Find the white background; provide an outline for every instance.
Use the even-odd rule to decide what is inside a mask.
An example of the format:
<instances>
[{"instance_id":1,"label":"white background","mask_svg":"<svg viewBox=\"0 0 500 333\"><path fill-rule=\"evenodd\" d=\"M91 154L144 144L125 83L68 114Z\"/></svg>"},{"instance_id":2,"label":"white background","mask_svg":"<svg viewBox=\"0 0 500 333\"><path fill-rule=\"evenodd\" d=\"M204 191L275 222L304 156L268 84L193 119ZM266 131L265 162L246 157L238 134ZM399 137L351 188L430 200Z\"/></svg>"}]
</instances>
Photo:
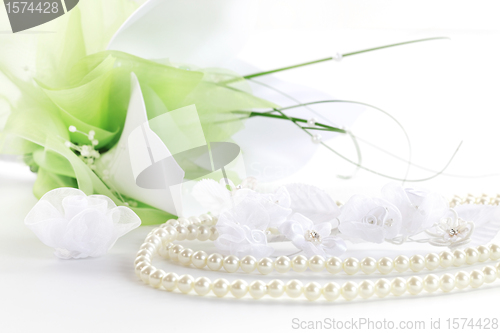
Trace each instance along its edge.
<instances>
[{"instance_id":1,"label":"white background","mask_svg":"<svg viewBox=\"0 0 500 333\"><path fill-rule=\"evenodd\" d=\"M498 155L500 103L498 99L500 66L498 6L496 1L273 1L262 2L256 12L256 25L239 54L239 59L259 68L266 69L324 57L336 52L346 52L393 42L436 36L449 36L451 40L419 44L348 58L339 63L334 62L292 71L279 75L280 79L318 89L338 98L365 102L386 110L402 122L412 139L415 163L437 170L445 164L461 140L465 142L447 172L462 175L481 175L498 173L500 165ZM149 288L137 280L132 267L135 254L151 227L142 227L121 238L108 255L103 258L73 261L58 260L23 224L24 217L36 201L31 192L34 177L24 166L2 162L0 166L0 328L2 332L131 332L154 331L185 332L251 332L292 331L292 319L321 320L327 317L342 320L365 317L375 320L424 320L428 329L430 319L441 318L441 327L445 328L445 319L455 317L500 318L495 305L500 292L494 285L475 291L460 292L437 296L431 295L333 303L264 299L260 301L225 299L181 295ZM334 175L349 172L352 168L321 149L300 173L280 182L299 180L321 185L342 200L354 192L371 192L388 181L361 170L353 180L342 181ZM385 125L383 118L366 111L352 128L357 134L404 156L405 148L396 128ZM463 178L443 176L421 185L446 193L500 193L498 177L478 178ZM405 172L402 165L368 148L365 155L368 166L398 176ZM249 279L246 275L206 272L176 266L158 260L158 267L199 276ZM325 282L332 279L341 283L345 278L326 275L292 274L286 277ZM412 168L411 176L417 178L430 175ZM410 248L407 254L424 252ZM277 276L272 275L260 278L267 281Z\"/></svg>"}]
</instances>

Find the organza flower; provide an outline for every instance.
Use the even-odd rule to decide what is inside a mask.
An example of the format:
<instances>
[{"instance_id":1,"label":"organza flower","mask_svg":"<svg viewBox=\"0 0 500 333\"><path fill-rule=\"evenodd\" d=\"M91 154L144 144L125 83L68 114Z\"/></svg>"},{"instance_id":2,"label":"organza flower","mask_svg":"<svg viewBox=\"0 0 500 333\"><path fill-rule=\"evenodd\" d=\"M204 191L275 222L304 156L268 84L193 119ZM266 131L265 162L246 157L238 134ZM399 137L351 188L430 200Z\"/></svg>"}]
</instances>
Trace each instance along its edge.
<instances>
[{"instance_id":1,"label":"organza flower","mask_svg":"<svg viewBox=\"0 0 500 333\"><path fill-rule=\"evenodd\" d=\"M442 219L433 229L427 232L434 237L429 242L430 244L440 246L448 246L452 248L469 243L470 242L470 238L474 230L474 223L471 221L466 221L459 217L458 213L453 209L449 209L448 213Z\"/></svg>"},{"instance_id":2,"label":"organza flower","mask_svg":"<svg viewBox=\"0 0 500 333\"><path fill-rule=\"evenodd\" d=\"M233 208L225 211L219 217L216 226L219 236L214 243L217 248L222 252L226 254L231 254L240 257L247 255L251 255L257 258L268 256L274 252L273 248L267 244L267 238L265 233L270 221L270 217L265 207L257 200L253 198L245 198Z\"/></svg>"},{"instance_id":3,"label":"organza flower","mask_svg":"<svg viewBox=\"0 0 500 333\"><path fill-rule=\"evenodd\" d=\"M32 209L25 218L25 223L37 236L43 243L55 249L55 255L62 259L94 257L102 256L113 246L117 239L140 225L142 220L130 209L122 206L117 207L108 197L101 195L93 195L87 196L82 191L72 188L58 188L46 193Z\"/></svg>"},{"instance_id":4,"label":"organza flower","mask_svg":"<svg viewBox=\"0 0 500 333\"><path fill-rule=\"evenodd\" d=\"M381 243L386 239L392 239L396 237L400 230L402 222L402 217L400 211L392 204L384 199L367 197L362 195L355 195L342 207L339 219L340 222L339 227L340 232L345 236L355 239L361 239L370 242L377 243Z\"/></svg>"},{"instance_id":5,"label":"organza flower","mask_svg":"<svg viewBox=\"0 0 500 333\"><path fill-rule=\"evenodd\" d=\"M399 185L390 183L382 189L383 198L395 205L401 213L402 217L402 224L400 232L403 237L412 236L417 234L439 222L441 218L445 215L448 210L448 203L440 194L420 189L404 188Z\"/></svg>"},{"instance_id":6,"label":"organza flower","mask_svg":"<svg viewBox=\"0 0 500 333\"><path fill-rule=\"evenodd\" d=\"M290 217L290 219L281 224L278 229L280 233L287 237L295 246L303 251L306 256L311 257L315 255L326 257L339 255L345 252L347 248L345 243L341 238L337 237L331 236L332 225L328 222L318 224L314 224L310 219L298 213L296 213Z\"/></svg>"}]
</instances>

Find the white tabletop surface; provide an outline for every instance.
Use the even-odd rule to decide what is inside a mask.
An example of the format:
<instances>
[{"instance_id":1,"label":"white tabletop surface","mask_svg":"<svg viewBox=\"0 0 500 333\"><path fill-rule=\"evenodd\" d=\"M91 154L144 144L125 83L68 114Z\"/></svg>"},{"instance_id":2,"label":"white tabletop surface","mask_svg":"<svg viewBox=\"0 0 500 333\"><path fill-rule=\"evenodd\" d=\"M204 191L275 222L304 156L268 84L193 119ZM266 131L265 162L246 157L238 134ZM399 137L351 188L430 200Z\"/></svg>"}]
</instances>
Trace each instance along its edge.
<instances>
[{"instance_id":1,"label":"white tabletop surface","mask_svg":"<svg viewBox=\"0 0 500 333\"><path fill-rule=\"evenodd\" d=\"M260 19L257 30L240 55L240 59L260 68L272 68L283 64L284 55L288 64L314 59L334 51L345 52L392 42L439 35L452 36L452 41L435 42L356 57L344 61L283 74L279 78L322 90L339 98L362 101L385 109L404 124L412 139L415 163L437 170L444 166L460 141L465 140L462 148L446 172L461 175L485 175L499 172L498 142L500 70L499 26L494 2L420 2L405 6L389 1L376 1L371 5L344 5L338 0L331 8L323 2L313 1L312 10L293 0L285 12L277 5L268 7L278 20L266 16ZM496 303L500 293L499 282L480 289L433 295L407 296L333 303L266 299L260 300L188 296L154 289L145 285L135 276L132 266L136 252L151 227L141 227L121 238L107 255L97 259L59 260L23 224L24 217L36 202L31 190L35 176L23 165L0 161L0 332L75 332L282 332L295 331L292 320L321 322L327 318L344 321L366 318L375 321L424 321L426 332L431 330L430 321L440 320L442 331L448 331L446 320L451 318L500 319ZM361 170L353 180L340 180L333 175L352 171L352 167L342 163L321 149L302 171L284 181L299 180L324 186L343 200L353 193L373 191L388 181ZM443 176L421 184L446 193L500 193L499 177L473 178ZM159 267L198 276L269 280L280 277L274 274L267 276L217 273L182 267L157 259ZM366 112L354 129L364 137L378 139L380 146L392 142L386 131L373 126L374 120ZM383 159L373 151L366 151L366 160L369 165L392 174L401 172L401 165ZM346 276L291 274L285 280L296 278L343 282ZM404 154L406 148L392 141L398 154ZM430 174L415 170L413 176L422 177ZM266 44L272 55L262 52ZM352 278L358 281L365 277L360 275ZM319 11L324 4L329 11Z\"/></svg>"}]
</instances>

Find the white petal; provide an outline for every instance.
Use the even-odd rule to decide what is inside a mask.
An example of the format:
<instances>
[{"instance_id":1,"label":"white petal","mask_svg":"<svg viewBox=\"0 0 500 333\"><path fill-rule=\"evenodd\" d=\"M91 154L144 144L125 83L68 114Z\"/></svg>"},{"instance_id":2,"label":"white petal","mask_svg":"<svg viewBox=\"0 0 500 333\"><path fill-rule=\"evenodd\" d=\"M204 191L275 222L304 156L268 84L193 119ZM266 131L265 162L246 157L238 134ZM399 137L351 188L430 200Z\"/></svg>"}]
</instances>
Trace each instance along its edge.
<instances>
[{"instance_id":1,"label":"white petal","mask_svg":"<svg viewBox=\"0 0 500 333\"><path fill-rule=\"evenodd\" d=\"M326 192L314 186L302 184L290 184L285 186L289 193L291 200L291 204L290 208L296 213L300 213L310 219L315 223L331 221L340 215L340 209Z\"/></svg>"}]
</instances>

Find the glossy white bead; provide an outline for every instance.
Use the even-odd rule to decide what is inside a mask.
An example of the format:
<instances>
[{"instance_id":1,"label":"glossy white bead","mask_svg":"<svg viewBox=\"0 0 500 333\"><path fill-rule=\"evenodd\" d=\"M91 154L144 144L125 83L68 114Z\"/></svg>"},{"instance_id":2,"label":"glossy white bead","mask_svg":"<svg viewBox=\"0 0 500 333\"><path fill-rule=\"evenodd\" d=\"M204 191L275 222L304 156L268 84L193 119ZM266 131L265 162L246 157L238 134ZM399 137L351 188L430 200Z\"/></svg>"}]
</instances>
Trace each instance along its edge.
<instances>
[{"instance_id":1,"label":"glossy white bead","mask_svg":"<svg viewBox=\"0 0 500 333\"><path fill-rule=\"evenodd\" d=\"M468 248L464 251L466 255L466 263L470 265L477 263L479 260L479 251L475 248L469 247L471 248Z\"/></svg>"},{"instance_id":2,"label":"glossy white bead","mask_svg":"<svg viewBox=\"0 0 500 333\"><path fill-rule=\"evenodd\" d=\"M406 281L407 291L412 295L416 295L420 293L423 289L423 282L421 278L417 276L412 276Z\"/></svg>"},{"instance_id":3,"label":"glossy white bead","mask_svg":"<svg viewBox=\"0 0 500 333\"><path fill-rule=\"evenodd\" d=\"M216 228L217 227L212 226L211 228L210 226L210 235L209 240L214 241L218 238L219 234Z\"/></svg>"},{"instance_id":4,"label":"glossy white bead","mask_svg":"<svg viewBox=\"0 0 500 333\"><path fill-rule=\"evenodd\" d=\"M466 256L465 252L462 250L458 249L453 252L454 259L453 264L456 268L465 264L467 259Z\"/></svg>"},{"instance_id":5,"label":"glossy white bead","mask_svg":"<svg viewBox=\"0 0 500 333\"><path fill-rule=\"evenodd\" d=\"M180 217L182 218L178 218L177 220L179 224L180 225L186 227L190 224L189 220L186 218Z\"/></svg>"},{"instance_id":6,"label":"glossy white bead","mask_svg":"<svg viewBox=\"0 0 500 333\"><path fill-rule=\"evenodd\" d=\"M179 279L178 275L175 273L169 273L165 275L162 280L162 286L168 291L172 291L176 289L177 287L177 283Z\"/></svg>"},{"instance_id":7,"label":"glossy white bead","mask_svg":"<svg viewBox=\"0 0 500 333\"><path fill-rule=\"evenodd\" d=\"M186 227L180 225L176 227L177 235L176 239L180 241L184 240L186 239L188 235L188 231Z\"/></svg>"},{"instance_id":8,"label":"glossy white bead","mask_svg":"<svg viewBox=\"0 0 500 333\"><path fill-rule=\"evenodd\" d=\"M146 243L150 243L151 244L157 248L162 244L162 240L158 237L154 235L150 235L152 236L148 236L145 240Z\"/></svg>"},{"instance_id":9,"label":"glossy white bead","mask_svg":"<svg viewBox=\"0 0 500 333\"><path fill-rule=\"evenodd\" d=\"M340 258L336 257L331 257L326 260L326 264L325 264L327 271L331 273L332 274L337 274L343 271L343 262Z\"/></svg>"},{"instance_id":10,"label":"glossy white bead","mask_svg":"<svg viewBox=\"0 0 500 333\"><path fill-rule=\"evenodd\" d=\"M186 239L189 240L195 240L197 238L198 228L197 226L192 225L188 225L187 228L188 233Z\"/></svg>"},{"instance_id":11,"label":"glossy white bead","mask_svg":"<svg viewBox=\"0 0 500 333\"><path fill-rule=\"evenodd\" d=\"M455 279L453 275L449 274L444 274L440 279L440 287L442 291L447 292L448 292L454 289L455 287Z\"/></svg>"},{"instance_id":12,"label":"glossy white bead","mask_svg":"<svg viewBox=\"0 0 500 333\"><path fill-rule=\"evenodd\" d=\"M148 265L150 266L146 266L140 270L140 277L143 282L147 284L149 283L150 274L154 273L156 270L156 268L152 266Z\"/></svg>"},{"instance_id":13,"label":"glossy white bead","mask_svg":"<svg viewBox=\"0 0 500 333\"><path fill-rule=\"evenodd\" d=\"M430 293L437 291L440 287L440 282L439 277L433 274L429 274L431 275L427 275L423 280L423 285L425 290Z\"/></svg>"},{"instance_id":14,"label":"glossy white bead","mask_svg":"<svg viewBox=\"0 0 500 333\"><path fill-rule=\"evenodd\" d=\"M179 257L179 253L183 251L184 247L183 246L179 244L174 244L169 250L169 254L170 258L174 261L178 261Z\"/></svg>"},{"instance_id":15,"label":"glossy white bead","mask_svg":"<svg viewBox=\"0 0 500 333\"><path fill-rule=\"evenodd\" d=\"M400 277L396 277L398 278L393 279L391 283L391 293L396 296L400 296L404 294L406 292L407 288L406 284L406 280Z\"/></svg>"},{"instance_id":16,"label":"glossy white bead","mask_svg":"<svg viewBox=\"0 0 500 333\"><path fill-rule=\"evenodd\" d=\"M473 270L470 274L470 286L474 288L477 288L483 285L485 280L485 277L483 272L479 270Z\"/></svg>"},{"instance_id":17,"label":"glossy white bead","mask_svg":"<svg viewBox=\"0 0 500 333\"><path fill-rule=\"evenodd\" d=\"M481 245L482 246L478 246L477 249L479 253L479 260L480 262L484 262L490 259L490 250L488 247Z\"/></svg>"},{"instance_id":18,"label":"glossy white bead","mask_svg":"<svg viewBox=\"0 0 500 333\"><path fill-rule=\"evenodd\" d=\"M377 269L377 261L373 258L369 257L365 257L367 258L362 259L360 263L360 268L364 273L368 275L374 273Z\"/></svg>"},{"instance_id":19,"label":"glossy white bead","mask_svg":"<svg viewBox=\"0 0 500 333\"><path fill-rule=\"evenodd\" d=\"M231 284L229 288L230 291L233 296L237 298L241 298L245 296L247 294L248 290L248 284L243 280L236 280L231 283Z\"/></svg>"},{"instance_id":20,"label":"glossy white bead","mask_svg":"<svg viewBox=\"0 0 500 333\"><path fill-rule=\"evenodd\" d=\"M262 274L266 275L271 273L274 269L274 262L272 259L268 258L261 258L257 263L257 270Z\"/></svg>"},{"instance_id":21,"label":"glossy white bead","mask_svg":"<svg viewBox=\"0 0 500 333\"><path fill-rule=\"evenodd\" d=\"M149 283L152 287L157 288L158 288L161 286L162 282L162 280L166 274L163 270L157 270L150 274L149 279Z\"/></svg>"},{"instance_id":22,"label":"glossy white bead","mask_svg":"<svg viewBox=\"0 0 500 333\"><path fill-rule=\"evenodd\" d=\"M170 259L169 252L170 247L174 246L173 245L172 243L167 243L167 245L163 246L162 246L158 249L158 253L162 258L166 259Z\"/></svg>"},{"instance_id":23,"label":"glossy white bead","mask_svg":"<svg viewBox=\"0 0 500 333\"><path fill-rule=\"evenodd\" d=\"M440 263L441 267L446 268L450 267L453 265L454 259L454 254L449 251L444 251L440 253Z\"/></svg>"},{"instance_id":24,"label":"glossy white bead","mask_svg":"<svg viewBox=\"0 0 500 333\"><path fill-rule=\"evenodd\" d=\"M363 299L367 299L373 296L375 288L374 289L374 285L371 281L367 280L365 280L361 282L358 287L358 292L359 296L363 298Z\"/></svg>"},{"instance_id":25,"label":"glossy white bead","mask_svg":"<svg viewBox=\"0 0 500 333\"><path fill-rule=\"evenodd\" d=\"M308 262L309 268L314 272L320 272L324 270L325 268L325 264L326 264L325 260L322 256L316 255L312 257L311 257Z\"/></svg>"},{"instance_id":26,"label":"glossy white bead","mask_svg":"<svg viewBox=\"0 0 500 333\"><path fill-rule=\"evenodd\" d=\"M285 256L281 256L277 258L275 262L275 270L279 273L286 273L290 270L292 266L290 258L289 258Z\"/></svg>"},{"instance_id":27,"label":"glossy white bead","mask_svg":"<svg viewBox=\"0 0 500 333\"><path fill-rule=\"evenodd\" d=\"M193 288L194 282L194 278L190 275L186 274L179 277L179 279L177 282L177 287L181 292L186 294L190 292Z\"/></svg>"},{"instance_id":28,"label":"glossy white bead","mask_svg":"<svg viewBox=\"0 0 500 333\"><path fill-rule=\"evenodd\" d=\"M191 261L196 268L200 269L204 268L207 265L207 261L208 255L206 252L202 251L198 251L192 254Z\"/></svg>"},{"instance_id":29,"label":"glossy white bead","mask_svg":"<svg viewBox=\"0 0 500 333\"><path fill-rule=\"evenodd\" d=\"M139 258L138 256L134 262L134 266L135 266L141 262L145 262L149 264L151 264L151 258L149 257L143 256L139 256Z\"/></svg>"},{"instance_id":30,"label":"glossy white bead","mask_svg":"<svg viewBox=\"0 0 500 333\"><path fill-rule=\"evenodd\" d=\"M209 240L211 234L210 229L210 227L206 226L199 226L197 232L197 239L200 241L205 241Z\"/></svg>"},{"instance_id":31,"label":"glossy white bead","mask_svg":"<svg viewBox=\"0 0 500 333\"><path fill-rule=\"evenodd\" d=\"M392 271L394 267L393 262L390 258L386 257L382 257L384 258L380 258L377 262L377 267L380 273L384 274L388 274Z\"/></svg>"},{"instance_id":32,"label":"glossy white bead","mask_svg":"<svg viewBox=\"0 0 500 333\"><path fill-rule=\"evenodd\" d=\"M304 272L307 268L308 265L307 258L301 255L297 255L299 256L295 256L292 260L292 269L296 272Z\"/></svg>"},{"instance_id":33,"label":"glossy white bead","mask_svg":"<svg viewBox=\"0 0 500 333\"><path fill-rule=\"evenodd\" d=\"M484 282L488 284L489 283L491 283L495 281L497 277L497 272L495 267L491 266L485 266L482 270L482 271L484 275Z\"/></svg>"},{"instance_id":34,"label":"glossy white bead","mask_svg":"<svg viewBox=\"0 0 500 333\"><path fill-rule=\"evenodd\" d=\"M144 250L143 249L147 250L151 253L154 254L156 250L156 248L153 244L149 243L143 243L140 248L140 250Z\"/></svg>"},{"instance_id":35,"label":"glossy white bead","mask_svg":"<svg viewBox=\"0 0 500 333\"><path fill-rule=\"evenodd\" d=\"M407 271L410 267L410 263L409 258L403 255L400 255L394 259L394 269L398 272L403 272Z\"/></svg>"},{"instance_id":36,"label":"glossy white bead","mask_svg":"<svg viewBox=\"0 0 500 333\"><path fill-rule=\"evenodd\" d=\"M206 277L200 277L195 280L194 285L194 289L197 294L201 296L203 296L209 293L212 288L211 280Z\"/></svg>"},{"instance_id":37,"label":"glossy white bead","mask_svg":"<svg viewBox=\"0 0 500 333\"><path fill-rule=\"evenodd\" d=\"M496 244L491 244L489 248L490 252L490 259L492 260L496 260L500 259L500 246Z\"/></svg>"},{"instance_id":38,"label":"glossy white bead","mask_svg":"<svg viewBox=\"0 0 500 333\"><path fill-rule=\"evenodd\" d=\"M347 281L349 282L344 283L341 288L341 294L343 297L345 299L349 301L355 299L358 294L358 288L357 284L351 281Z\"/></svg>"},{"instance_id":39,"label":"glossy white bead","mask_svg":"<svg viewBox=\"0 0 500 333\"><path fill-rule=\"evenodd\" d=\"M266 295L267 291L267 286L265 282L258 280L254 280L256 281L251 282L249 286L249 293L251 297L255 299L259 299Z\"/></svg>"},{"instance_id":40,"label":"glossy white bead","mask_svg":"<svg viewBox=\"0 0 500 333\"><path fill-rule=\"evenodd\" d=\"M280 297L284 294L285 290L285 284L280 280L271 280L267 285L267 292L271 297L276 298Z\"/></svg>"},{"instance_id":41,"label":"glossy white bead","mask_svg":"<svg viewBox=\"0 0 500 333\"><path fill-rule=\"evenodd\" d=\"M257 261L253 256L247 255L241 259L240 264L241 269L246 273L250 273L252 272L256 269L257 265Z\"/></svg>"},{"instance_id":42,"label":"glossy white bead","mask_svg":"<svg viewBox=\"0 0 500 333\"><path fill-rule=\"evenodd\" d=\"M419 255L415 255L410 258L410 269L414 272L418 272L422 271L425 267L425 259L423 256Z\"/></svg>"},{"instance_id":43,"label":"glossy white bead","mask_svg":"<svg viewBox=\"0 0 500 333\"><path fill-rule=\"evenodd\" d=\"M222 267L224 258L221 254L215 253L211 254L207 257L207 266L210 270L215 271L220 270Z\"/></svg>"},{"instance_id":44,"label":"glossy white bead","mask_svg":"<svg viewBox=\"0 0 500 333\"><path fill-rule=\"evenodd\" d=\"M190 249L186 248L188 249L183 249L178 255L178 259L181 264L186 265L190 265L191 263L191 258L194 252L192 249Z\"/></svg>"},{"instance_id":45,"label":"glossy white bead","mask_svg":"<svg viewBox=\"0 0 500 333\"><path fill-rule=\"evenodd\" d=\"M305 296L309 301L313 301L318 299L321 296L322 292L321 287L318 283L314 282L311 282L307 284L306 285L303 292Z\"/></svg>"},{"instance_id":46,"label":"glossy white bead","mask_svg":"<svg viewBox=\"0 0 500 333\"><path fill-rule=\"evenodd\" d=\"M195 225L199 225L201 224L201 220L200 218L196 216L193 216L188 219L190 223Z\"/></svg>"},{"instance_id":47,"label":"glossy white bead","mask_svg":"<svg viewBox=\"0 0 500 333\"><path fill-rule=\"evenodd\" d=\"M230 273L234 273L235 272L239 269L240 263L239 258L233 255L228 255L230 256L226 256L223 261L223 266L226 271Z\"/></svg>"},{"instance_id":48,"label":"glossy white bead","mask_svg":"<svg viewBox=\"0 0 500 333\"><path fill-rule=\"evenodd\" d=\"M382 298L387 296L390 294L391 290L391 284L389 280L385 279L381 279L376 282L374 287L375 289L375 293L377 296Z\"/></svg>"},{"instance_id":49,"label":"glossy white bead","mask_svg":"<svg viewBox=\"0 0 500 333\"><path fill-rule=\"evenodd\" d=\"M469 286L470 284L470 277L469 273L463 271L459 271L461 272L456 273L455 278L455 284L456 288L461 289L463 289Z\"/></svg>"},{"instance_id":50,"label":"glossy white bead","mask_svg":"<svg viewBox=\"0 0 500 333\"><path fill-rule=\"evenodd\" d=\"M354 275L355 274L359 271L360 267L360 264L358 260L359 259L353 258L352 257L347 259L343 262L343 268L346 274L350 275Z\"/></svg>"},{"instance_id":51,"label":"glossy white bead","mask_svg":"<svg viewBox=\"0 0 500 333\"><path fill-rule=\"evenodd\" d=\"M153 252L149 251L151 250L142 249L137 253L136 257L141 257L139 256L148 257L150 259L152 256Z\"/></svg>"},{"instance_id":52,"label":"glossy white bead","mask_svg":"<svg viewBox=\"0 0 500 333\"><path fill-rule=\"evenodd\" d=\"M435 269L439 268L441 262L440 259L439 255L434 253L430 253L425 256L425 267L429 270L435 270Z\"/></svg>"},{"instance_id":53,"label":"glossy white bead","mask_svg":"<svg viewBox=\"0 0 500 333\"><path fill-rule=\"evenodd\" d=\"M302 283L298 280L291 280L286 283L285 287L285 291L288 296L292 298L296 298L301 296L303 292L304 288Z\"/></svg>"},{"instance_id":54,"label":"glossy white bead","mask_svg":"<svg viewBox=\"0 0 500 333\"><path fill-rule=\"evenodd\" d=\"M328 301L332 301L337 300L341 293L341 289L340 287L337 283L333 282L326 283L322 290L323 297Z\"/></svg>"},{"instance_id":55,"label":"glossy white bead","mask_svg":"<svg viewBox=\"0 0 500 333\"><path fill-rule=\"evenodd\" d=\"M229 291L230 285L228 281L224 279L218 279L214 281L212 288L212 292L218 297L224 297Z\"/></svg>"}]
</instances>

